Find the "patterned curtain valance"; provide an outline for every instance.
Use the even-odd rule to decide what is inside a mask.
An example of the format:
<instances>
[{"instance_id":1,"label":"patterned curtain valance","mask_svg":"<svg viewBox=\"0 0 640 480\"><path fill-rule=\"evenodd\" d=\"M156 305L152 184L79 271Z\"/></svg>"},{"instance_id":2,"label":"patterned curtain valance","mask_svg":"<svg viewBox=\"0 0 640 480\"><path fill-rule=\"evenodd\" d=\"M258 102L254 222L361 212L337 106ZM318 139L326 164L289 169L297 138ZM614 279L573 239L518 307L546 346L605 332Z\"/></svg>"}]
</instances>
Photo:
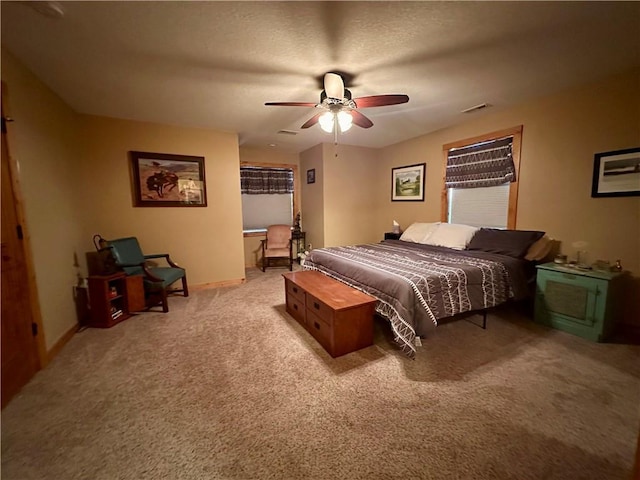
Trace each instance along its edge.
<instances>
[{"instance_id":1,"label":"patterned curtain valance","mask_svg":"<svg viewBox=\"0 0 640 480\"><path fill-rule=\"evenodd\" d=\"M448 154L445 181L446 188L470 188L496 186L516 180L515 168L512 156L512 137L502 139L475 145L449 150Z\"/></svg>"},{"instance_id":2,"label":"patterned curtain valance","mask_svg":"<svg viewBox=\"0 0 640 480\"><path fill-rule=\"evenodd\" d=\"M276 168L249 168L245 167L240 169L241 177L241 194L288 194L293 193L293 170Z\"/></svg>"}]
</instances>

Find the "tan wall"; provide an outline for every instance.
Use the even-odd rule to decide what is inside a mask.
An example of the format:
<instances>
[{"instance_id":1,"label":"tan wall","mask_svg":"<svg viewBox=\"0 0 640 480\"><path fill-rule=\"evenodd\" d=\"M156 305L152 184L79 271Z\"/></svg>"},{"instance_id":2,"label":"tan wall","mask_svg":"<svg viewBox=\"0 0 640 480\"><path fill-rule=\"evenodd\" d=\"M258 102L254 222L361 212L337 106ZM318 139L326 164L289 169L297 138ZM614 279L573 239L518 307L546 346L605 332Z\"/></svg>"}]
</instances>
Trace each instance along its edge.
<instances>
[{"instance_id":1,"label":"tan wall","mask_svg":"<svg viewBox=\"0 0 640 480\"><path fill-rule=\"evenodd\" d=\"M240 147L240 162L255 163L280 164L299 165L299 154L280 152L271 148L258 148ZM259 236L244 236L244 265L247 267L255 267L261 258L261 239L265 238L263 234ZM299 191L301 185L299 168L296 180L296 186ZM301 199L301 195L297 195L298 210L302 210Z\"/></svg>"},{"instance_id":2,"label":"tan wall","mask_svg":"<svg viewBox=\"0 0 640 480\"><path fill-rule=\"evenodd\" d=\"M16 121L9 125L9 147L20 168L20 182L31 245L46 347L50 349L76 322L73 288L79 276L87 276L85 252L94 250L92 236L97 233L109 238L131 235L138 236L146 253L168 252L186 269L190 285L234 281L244 278L238 143L236 134L87 116L77 115L8 52L2 49L2 80L6 83L8 95L3 101ZM128 150L134 150L204 156L207 185L208 208L133 208L128 157Z\"/></svg>"},{"instance_id":3,"label":"tan wall","mask_svg":"<svg viewBox=\"0 0 640 480\"><path fill-rule=\"evenodd\" d=\"M379 155L378 169L376 181L378 195L376 201L378 213L376 217L376 229L381 232L391 232L394 220L400 224L401 231L405 229L413 222L432 222L440 220L441 209L440 194L442 186L442 144L428 136L422 136L382 149ZM392 187L392 168L412 165L426 162L425 175L425 201L421 202L409 201L391 201Z\"/></svg>"},{"instance_id":4,"label":"tan wall","mask_svg":"<svg viewBox=\"0 0 640 480\"><path fill-rule=\"evenodd\" d=\"M87 150L79 169L84 180L80 187L84 201L82 221L87 252L92 248L91 239L94 234L99 234L108 239L129 236L137 236L145 253L170 253L173 259L186 269L190 286L243 279L244 273L239 166L239 154L236 135L231 133L89 116L83 116L82 136ZM208 207L133 207L128 152L132 150L205 157L205 175Z\"/></svg>"},{"instance_id":5,"label":"tan wall","mask_svg":"<svg viewBox=\"0 0 640 480\"><path fill-rule=\"evenodd\" d=\"M306 240L307 246L311 243L313 248L320 248L325 245L324 234L324 224L325 220L324 203L324 183L323 160L323 145L319 144L305 151L300 154L300 175L302 179L302 186L301 190L304 206L302 213L302 227L306 232ZM315 183L310 184L306 184L307 172L309 169L315 169Z\"/></svg>"},{"instance_id":6,"label":"tan wall","mask_svg":"<svg viewBox=\"0 0 640 480\"><path fill-rule=\"evenodd\" d=\"M73 286L77 284L78 269L75 265L75 256L79 254L84 238L78 215L79 205L83 202L76 187L81 183L77 167L81 155L78 133L79 117L58 97L53 93L7 51L2 49L2 79L6 84L7 96L2 99L6 115L16 120L8 125L8 142L11 156L19 165L19 179L26 219L26 229L29 234L46 348L50 349L77 321L73 296Z\"/></svg>"},{"instance_id":7,"label":"tan wall","mask_svg":"<svg viewBox=\"0 0 640 480\"><path fill-rule=\"evenodd\" d=\"M265 238L265 235L254 235L250 236L244 236L244 263L245 267L254 267L259 266L261 258L261 240Z\"/></svg>"},{"instance_id":8,"label":"tan wall","mask_svg":"<svg viewBox=\"0 0 640 480\"><path fill-rule=\"evenodd\" d=\"M377 191L379 149L342 145L338 145L337 151L335 145L323 144L324 224L324 246L331 246L379 242L383 237L376 227L375 219L378 214L374 208Z\"/></svg>"},{"instance_id":9,"label":"tan wall","mask_svg":"<svg viewBox=\"0 0 640 480\"><path fill-rule=\"evenodd\" d=\"M282 152L271 148L241 147L240 146L239 153L240 162L259 163L282 164L287 164L298 165L299 161L298 154Z\"/></svg>"},{"instance_id":10,"label":"tan wall","mask_svg":"<svg viewBox=\"0 0 640 480\"><path fill-rule=\"evenodd\" d=\"M390 225L393 219L399 219L403 228L415 220L439 221L443 170L442 145L448 143L523 124L517 228L543 230L562 242L562 250L572 257L576 253L570 244L580 239L588 242L589 259L622 260L623 265L636 275L640 275L640 197L610 198L590 198L594 153L640 146L640 74L634 72L560 94L529 102L517 108L485 115L474 120L383 149L380 162L390 171L391 167L426 161L427 165L425 202L402 204L390 201L388 194L380 195L380 229ZM379 188L389 189L389 180L379 177Z\"/></svg>"}]
</instances>

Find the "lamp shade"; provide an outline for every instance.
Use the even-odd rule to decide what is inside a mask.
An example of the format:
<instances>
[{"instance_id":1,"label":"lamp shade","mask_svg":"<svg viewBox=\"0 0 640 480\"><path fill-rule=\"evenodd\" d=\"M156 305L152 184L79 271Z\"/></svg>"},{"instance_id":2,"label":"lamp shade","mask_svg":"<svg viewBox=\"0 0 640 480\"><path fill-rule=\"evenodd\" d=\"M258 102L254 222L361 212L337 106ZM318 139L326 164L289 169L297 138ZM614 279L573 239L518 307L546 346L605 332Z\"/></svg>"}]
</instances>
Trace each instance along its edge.
<instances>
[{"instance_id":1,"label":"lamp shade","mask_svg":"<svg viewBox=\"0 0 640 480\"><path fill-rule=\"evenodd\" d=\"M341 111L337 113L337 118L340 129L341 132L345 132L349 130L351 128L353 119L351 115L345 111Z\"/></svg>"},{"instance_id":2,"label":"lamp shade","mask_svg":"<svg viewBox=\"0 0 640 480\"><path fill-rule=\"evenodd\" d=\"M318 120L323 131L330 133L333 131L334 125L334 114L331 112L326 112L320 116Z\"/></svg>"},{"instance_id":3,"label":"lamp shade","mask_svg":"<svg viewBox=\"0 0 640 480\"><path fill-rule=\"evenodd\" d=\"M321 115L318 120L323 131L328 133L332 133L336 127L336 123L339 127L339 131L343 133L347 131L352 127L353 121L352 115L349 113L344 111L340 111L336 113L328 111Z\"/></svg>"}]
</instances>

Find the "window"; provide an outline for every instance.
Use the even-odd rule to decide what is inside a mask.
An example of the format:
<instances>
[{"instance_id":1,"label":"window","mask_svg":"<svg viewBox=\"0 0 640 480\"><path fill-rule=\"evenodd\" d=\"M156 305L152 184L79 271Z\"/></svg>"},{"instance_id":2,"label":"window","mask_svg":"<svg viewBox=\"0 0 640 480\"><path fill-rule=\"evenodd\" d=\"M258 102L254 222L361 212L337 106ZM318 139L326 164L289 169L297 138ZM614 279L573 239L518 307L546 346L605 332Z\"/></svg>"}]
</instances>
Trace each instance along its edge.
<instances>
[{"instance_id":1,"label":"window","mask_svg":"<svg viewBox=\"0 0 640 480\"><path fill-rule=\"evenodd\" d=\"M442 222L458 223L482 227L515 229L516 223L519 163L522 127L519 127L445 145L443 151L446 171L442 195Z\"/></svg>"},{"instance_id":2,"label":"window","mask_svg":"<svg viewBox=\"0 0 640 480\"><path fill-rule=\"evenodd\" d=\"M448 222L483 227L507 229L508 218L509 192L510 182L498 186L474 188L448 188Z\"/></svg>"},{"instance_id":3,"label":"window","mask_svg":"<svg viewBox=\"0 0 640 480\"><path fill-rule=\"evenodd\" d=\"M295 187L297 168L293 165L271 165L241 164L241 189L243 220L243 230L244 234L263 233L268 225L279 224L293 224L293 219L297 206Z\"/></svg>"}]
</instances>

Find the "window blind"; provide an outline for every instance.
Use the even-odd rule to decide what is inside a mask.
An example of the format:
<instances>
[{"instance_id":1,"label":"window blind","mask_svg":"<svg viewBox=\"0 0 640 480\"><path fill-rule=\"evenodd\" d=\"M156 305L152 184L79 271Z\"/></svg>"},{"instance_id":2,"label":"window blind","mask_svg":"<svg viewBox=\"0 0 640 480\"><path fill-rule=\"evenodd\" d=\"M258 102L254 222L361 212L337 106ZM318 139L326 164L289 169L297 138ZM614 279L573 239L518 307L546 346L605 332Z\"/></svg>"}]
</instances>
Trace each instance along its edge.
<instances>
[{"instance_id":1,"label":"window blind","mask_svg":"<svg viewBox=\"0 0 640 480\"><path fill-rule=\"evenodd\" d=\"M293 203L294 181L293 169L287 168L261 167L247 167L240 168L243 220L243 231L264 230L268 225L283 224L291 225L293 221Z\"/></svg>"},{"instance_id":2,"label":"window blind","mask_svg":"<svg viewBox=\"0 0 640 480\"><path fill-rule=\"evenodd\" d=\"M293 170L289 169L275 168L241 167L240 171L241 183L241 194L291 194L294 190Z\"/></svg>"},{"instance_id":3,"label":"window blind","mask_svg":"<svg viewBox=\"0 0 640 480\"><path fill-rule=\"evenodd\" d=\"M512 156L512 149L513 137L506 138L448 150L445 180L446 188L472 188L498 186L506 182L512 182L516 179L514 162Z\"/></svg>"},{"instance_id":4,"label":"window blind","mask_svg":"<svg viewBox=\"0 0 640 480\"><path fill-rule=\"evenodd\" d=\"M448 222L488 228L507 228L510 184L506 183L497 186L474 188L449 188L448 193Z\"/></svg>"},{"instance_id":5,"label":"window blind","mask_svg":"<svg viewBox=\"0 0 640 480\"><path fill-rule=\"evenodd\" d=\"M243 228L244 231L257 230L264 230L268 225L283 224L291 225L293 222L293 194L242 194Z\"/></svg>"}]
</instances>

